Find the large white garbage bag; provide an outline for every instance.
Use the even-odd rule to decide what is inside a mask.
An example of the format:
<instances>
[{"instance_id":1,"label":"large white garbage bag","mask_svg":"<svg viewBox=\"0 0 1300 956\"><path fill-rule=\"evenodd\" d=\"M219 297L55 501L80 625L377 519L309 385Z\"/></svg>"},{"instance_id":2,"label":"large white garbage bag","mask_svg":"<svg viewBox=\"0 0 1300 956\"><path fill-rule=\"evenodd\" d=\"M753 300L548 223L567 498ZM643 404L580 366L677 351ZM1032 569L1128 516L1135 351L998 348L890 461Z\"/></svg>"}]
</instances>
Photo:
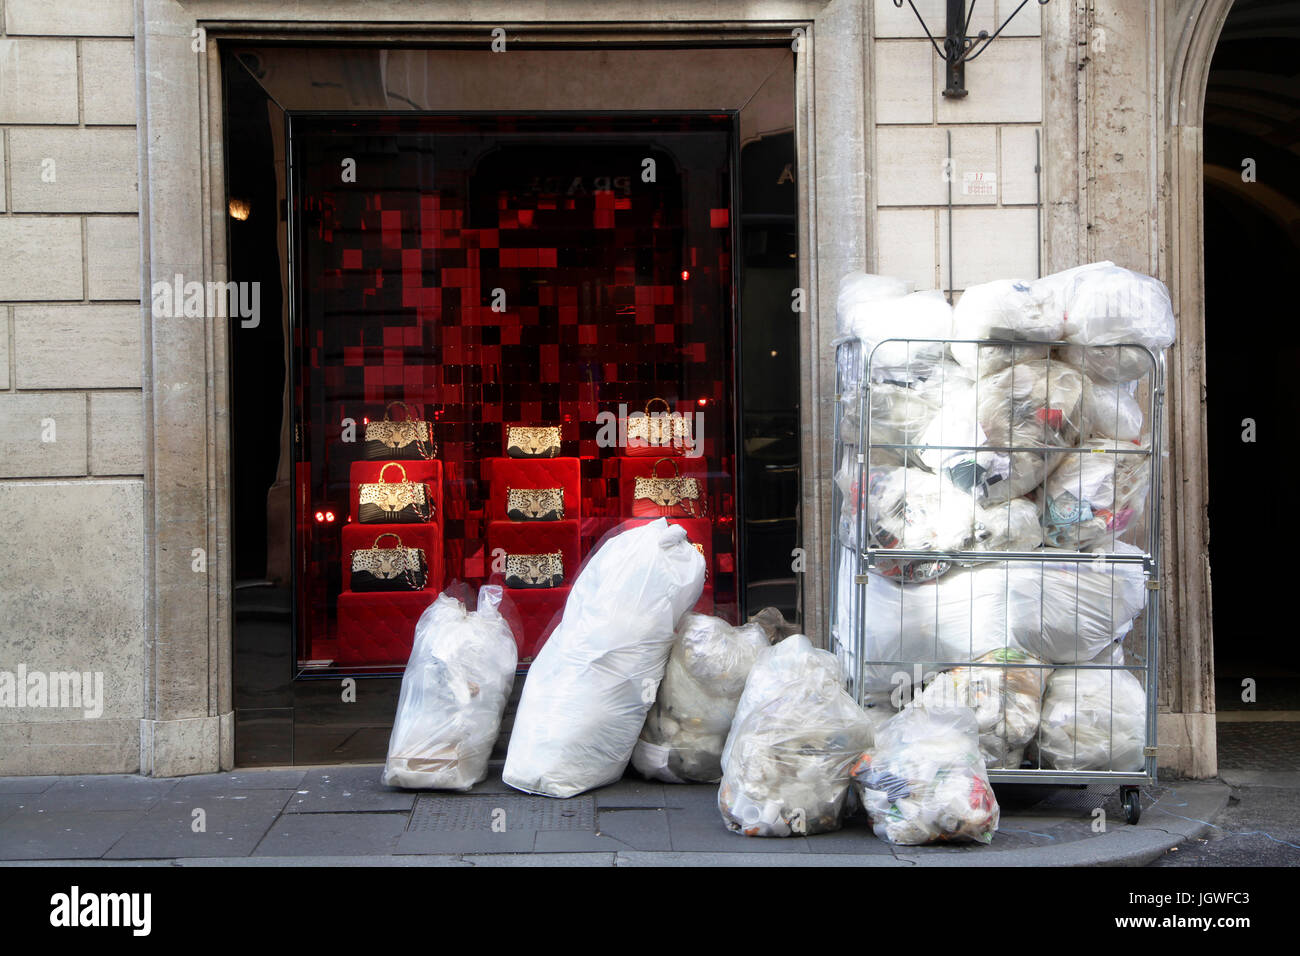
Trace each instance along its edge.
<instances>
[{"instance_id":1,"label":"large white garbage bag","mask_svg":"<svg viewBox=\"0 0 1300 956\"><path fill-rule=\"evenodd\" d=\"M966 841L989 844L999 824L1000 812L980 753L979 728L975 713L967 707L935 707L909 706L884 724L874 744L851 769L854 786L878 838L900 845Z\"/></svg>"},{"instance_id":2,"label":"large white garbage bag","mask_svg":"<svg viewBox=\"0 0 1300 956\"><path fill-rule=\"evenodd\" d=\"M1013 646L1007 624L1008 563L990 563L967 568L956 568L938 579L917 584L898 584L875 573L868 574L862 616L864 623L864 691L868 693L890 693L899 687L920 683L928 670L941 670L953 665L972 661L1000 648Z\"/></svg>"},{"instance_id":3,"label":"large white garbage bag","mask_svg":"<svg viewBox=\"0 0 1300 956\"><path fill-rule=\"evenodd\" d=\"M1039 361L1014 364L977 382L979 423L991 446L1034 448L1074 445L1077 440L1084 377L1076 370L1060 362ZM1033 490L1060 462L1060 454L1025 452L1011 453L1006 479L995 481L996 474L983 477L986 502L996 502L1023 495Z\"/></svg>"},{"instance_id":4,"label":"large white garbage bag","mask_svg":"<svg viewBox=\"0 0 1300 956\"><path fill-rule=\"evenodd\" d=\"M919 457L927 467L946 476L954 484L989 505L1032 492L1059 462L1060 454L1032 450L1052 446L1073 446L1077 440L1083 388L1082 373L1065 363L1046 360L1015 363L977 380L950 379L943 390L943 406L921 435ZM982 451L981 447L1027 449L1011 453L998 450Z\"/></svg>"},{"instance_id":5,"label":"large white garbage bag","mask_svg":"<svg viewBox=\"0 0 1300 956\"><path fill-rule=\"evenodd\" d=\"M466 790L486 777L488 763L514 679L517 662L517 644L508 624L498 612L503 590L498 585L480 588L477 611L468 613L461 602L443 593L424 611L417 623L412 651L404 673L382 781L392 787Z\"/></svg>"},{"instance_id":6,"label":"large white garbage bag","mask_svg":"<svg viewBox=\"0 0 1300 956\"><path fill-rule=\"evenodd\" d=\"M721 618L690 612L681 619L655 703L651 707L631 758L633 766L645 777L670 783L717 782L721 776L721 755L740 696L759 652L770 645L784 619L779 610L768 607L737 628Z\"/></svg>"},{"instance_id":7,"label":"large white garbage bag","mask_svg":"<svg viewBox=\"0 0 1300 956\"><path fill-rule=\"evenodd\" d=\"M1025 748L1038 730L1045 684L1052 670L1039 660L1017 649L1005 648L984 655L972 666L956 668L939 674L925 689L919 698L919 705L928 708L963 706L974 711L978 723L980 752L987 768L1017 769L1021 764Z\"/></svg>"},{"instance_id":8,"label":"large white garbage bag","mask_svg":"<svg viewBox=\"0 0 1300 956\"><path fill-rule=\"evenodd\" d=\"M906 533L909 547L926 549L959 547L972 534L971 498L959 490L940 482L938 478L918 467L908 468L873 463L867 472L868 492L866 537L881 547L902 547L898 535ZM838 517L837 540L846 547L856 547L859 535L858 510L863 501L858 491L859 466L852 457L845 457L835 479L843 495ZM882 559L876 568L881 574L907 581L927 580L948 571L952 563L940 560L902 560ZM962 498L965 502L966 514L962 509Z\"/></svg>"},{"instance_id":9,"label":"large white garbage bag","mask_svg":"<svg viewBox=\"0 0 1300 956\"><path fill-rule=\"evenodd\" d=\"M840 279L837 300L837 335L854 335L852 323L856 307L879 300L897 298L910 294L915 290L915 283L905 280L860 272L850 272Z\"/></svg>"},{"instance_id":10,"label":"large white garbage bag","mask_svg":"<svg viewBox=\"0 0 1300 956\"><path fill-rule=\"evenodd\" d=\"M785 836L810 834L839 829L849 783L848 769L873 740L872 722L844 690L842 674L834 655L814 648L804 635L795 635L763 652L750 675L724 751L723 776L718 795L719 810L728 828L752 836Z\"/></svg>"},{"instance_id":11,"label":"large white garbage bag","mask_svg":"<svg viewBox=\"0 0 1300 956\"><path fill-rule=\"evenodd\" d=\"M678 621L701 596L705 573L704 559L686 538L686 530L661 518L611 537L590 558L573 585L561 621L532 664L518 705L502 780L518 790L565 798L615 781L623 774L664 672Z\"/></svg>"},{"instance_id":12,"label":"large white garbage bag","mask_svg":"<svg viewBox=\"0 0 1300 956\"><path fill-rule=\"evenodd\" d=\"M1074 283L1081 274L1087 271L1113 267L1114 263L1108 260L1078 266L1032 280L1036 293L1050 295L1052 315L1060 320L1062 337L1064 334L1064 326L1068 304L1068 297Z\"/></svg>"},{"instance_id":13,"label":"large white garbage bag","mask_svg":"<svg viewBox=\"0 0 1300 956\"><path fill-rule=\"evenodd\" d=\"M1132 385L1115 384L1095 381L1085 375L1084 383L1081 430L1085 439L1106 439L1135 442L1141 438L1144 419L1143 410L1130 390Z\"/></svg>"},{"instance_id":14,"label":"large white garbage bag","mask_svg":"<svg viewBox=\"0 0 1300 956\"><path fill-rule=\"evenodd\" d=\"M1143 751L1146 744L1146 695L1139 680L1128 670L1058 669L1049 678L1044 698L1040 731L1034 742L1043 766L1061 770L1098 770L1131 771L1141 769L1144 763Z\"/></svg>"},{"instance_id":15,"label":"large white garbage bag","mask_svg":"<svg viewBox=\"0 0 1300 956\"><path fill-rule=\"evenodd\" d=\"M1146 598L1145 576L1141 564L1098 560L1046 562L1042 564L1016 563L1010 568L1007 595L1008 626L1014 645L1049 663L1063 664L1089 661L1129 631L1134 619L1144 610ZM1137 555L1141 550L1119 541L1114 550Z\"/></svg>"},{"instance_id":16,"label":"large white garbage bag","mask_svg":"<svg viewBox=\"0 0 1300 956\"><path fill-rule=\"evenodd\" d=\"M875 383L870 390L870 432L862 435L864 442L869 440L873 444L906 444L916 442L941 408L943 384L950 375L961 376L960 368L951 362L934 364L929 377L914 379L907 384ZM858 408L854 407L843 419L853 428L848 439L854 444L858 443L857 426Z\"/></svg>"},{"instance_id":17,"label":"large white garbage bag","mask_svg":"<svg viewBox=\"0 0 1300 956\"><path fill-rule=\"evenodd\" d=\"M1079 346L1140 345L1158 352L1172 345L1176 334L1176 325L1168 289L1157 279L1107 263L1080 268L1064 286L1065 318L1064 339ZM1141 349L1100 348L1096 349L1071 348L1066 350L1066 360L1086 370L1091 377L1111 382L1127 382L1139 378L1151 370L1150 356Z\"/></svg>"},{"instance_id":18,"label":"large white garbage bag","mask_svg":"<svg viewBox=\"0 0 1300 956\"><path fill-rule=\"evenodd\" d=\"M946 346L942 342L906 341L885 341L892 339L947 339L952 335L952 308L942 293L935 291L913 293L899 298L879 299L848 304L846 317L852 334L862 341L864 363L869 363L872 381L904 383L933 377L944 358Z\"/></svg>"},{"instance_id":19,"label":"large white garbage bag","mask_svg":"<svg viewBox=\"0 0 1300 956\"><path fill-rule=\"evenodd\" d=\"M1013 280L1000 280L968 287L953 308L954 338L965 339L1001 338L1031 342L1053 342L1061 339L1064 331L1064 316L1055 304L1051 289L1028 282ZM982 346L955 342L950 348L954 359L973 374L986 375L998 371L1012 363L1047 358L1050 350L1045 346Z\"/></svg>"}]
</instances>

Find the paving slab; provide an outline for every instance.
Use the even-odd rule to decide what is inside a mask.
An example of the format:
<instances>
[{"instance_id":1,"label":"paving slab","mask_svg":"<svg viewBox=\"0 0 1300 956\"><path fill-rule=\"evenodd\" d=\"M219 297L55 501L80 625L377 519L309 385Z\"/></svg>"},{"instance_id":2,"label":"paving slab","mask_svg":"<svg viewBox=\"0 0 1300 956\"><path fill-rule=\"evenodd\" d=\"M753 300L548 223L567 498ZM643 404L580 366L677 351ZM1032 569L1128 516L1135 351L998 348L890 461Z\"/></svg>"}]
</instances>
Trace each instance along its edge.
<instances>
[{"instance_id":1,"label":"paving slab","mask_svg":"<svg viewBox=\"0 0 1300 956\"><path fill-rule=\"evenodd\" d=\"M891 854L819 854L808 852L775 853L755 852L682 852L676 851L664 853L632 851L617 854L616 865L622 867L733 867L909 867L911 863L898 860ZM790 838L764 841L768 843L791 843ZM760 843L759 838L744 838L750 843Z\"/></svg>"},{"instance_id":2,"label":"paving slab","mask_svg":"<svg viewBox=\"0 0 1300 956\"><path fill-rule=\"evenodd\" d=\"M415 804L416 792L385 787L380 781L381 769L378 765L349 765L340 767L315 769L307 772L285 809L285 813L339 813L359 810L367 812L410 811Z\"/></svg>"},{"instance_id":3,"label":"paving slab","mask_svg":"<svg viewBox=\"0 0 1300 956\"><path fill-rule=\"evenodd\" d=\"M105 775L101 776L80 776L63 778L33 797L30 806L48 812L106 811L147 811L177 784L177 780L172 778L153 778L136 775Z\"/></svg>"},{"instance_id":4,"label":"paving slab","mask_svg":"<svg viewBox=\"0 0 1300 956\"><path fill-rule=\"evenodd\" d=\"M253 853L257 856L311 857L315 856L384 855L394 853L406 827L407 815L403 813L312 812L308 813L286 813L280 817L263 838Z\"/></svg>"},{"instance_id":5,"label":"paving slab","mask_svg":"<svg viewBox=\"0 0 1300 956\"><path fill-rule=\"evenodd\" d=\"M0 794L19 794L40 793L45 791L64 778L56 776L34 776L32 777L6 777L0 778Z\"/></svg>"},{"instance_id":6,"label":"paving slab","mask_svg":"<svg viewBox=\"0 0 1300 956\"><path fill-rule=\"evenodd\" d=\"M467 856L462 861L477 867L611 867L615 865L615 854L611 852L590 853L577 852L573 853L539 853L508 855L504 856L491 854Z\"/></svg>"},{"instance_id":7,"label":"paving slab","mask_svg":"<svg viewBox=\"0 0 1300 956\"><path fill-rule=\"evenodd\" d=\"M273 790L302 790L302 784L308 773L306 769L273 769L269 770L247 770L223 773L198 775L181 778L169 795L175 797L197 793L230 791Z\"/></svg>"},{"instance_id":8,"label":"paving slab","mask_svg":"<svg viewBox=\"0 0 1300 956\"><path fill-rule=\"evenodd\" d=\"M519 853L530 853L534 849L538 831L530 829L520 829L497 832L487 829L475 831L406 831L401 834L394 852L401 854Z\"/></svg>"},{"instance_id":9,"label":"paving slab","mask_svg":"<svg viewBox=\"0 0 1300 956\"><path fill-rule=\"evenodd\" d=\"M715 806L710 814L702 814L691 809L667 809L672 850L682 852L692 851L789 854L809 852L805 837L774 838L770 839L746 836L727 830Z\"/></svg>"},{"instance_id":10,"label":"paving slab","mask_svg":"<svg viewBox=\"0 0 1300 956\"><path fill-rule=\"evenodd\" d=\"M0 822L27 805L30 801L30 795L21 793L12 793L10 794L0 793Z\"/></svg>"},{"instance_id":11,"label":"paving slab","mask_svg":"<svg viewBox=\"0 0 1300 956\"><path fill-rule=\"evenodd\" d=\"M865 818L855 817L845 821L842 830L808 836L805 841L809 852L817 854L892 855L889 844L876 838Z\"/></svg>"},{"instance_id":12,"label":"paving slab","mask_svg":"<svg viewBox=\"0 0 1300 956\"><path fill-rule=\"evenodd\" d=\"M0 824L0 860L71 859L101 857L143 816L143 811L122 810L116 811L85 811L47 812L26 807L11 815Z\"/></svg>"},{"instance_id":13,"label":"paving slab","mask_svg":"<svg viewBox=\"0 0 1300 956\"><path fill-rule=\"evenodd\" d=\"M144 815L105 855L110 859L152 859L156 858L233 856L244 857L250 855L279 816L293 791L289 790L213 790L176 796L174 791Z\"/></svg>"},{"instance_id":14,"label":"paving slab","mask_svg":"<svg viewBox=\"0 0 1300 956\"><path fill-rule=\"evenodd\" d=\"M667 785L628 777L613 784L598 789L592 792L600 809L617 808L661 808L669 805L666 791L670 788L676 789L676 785ZM716 785L708 788L712 791L716 800Z\"/></svg>"}]
</instances>

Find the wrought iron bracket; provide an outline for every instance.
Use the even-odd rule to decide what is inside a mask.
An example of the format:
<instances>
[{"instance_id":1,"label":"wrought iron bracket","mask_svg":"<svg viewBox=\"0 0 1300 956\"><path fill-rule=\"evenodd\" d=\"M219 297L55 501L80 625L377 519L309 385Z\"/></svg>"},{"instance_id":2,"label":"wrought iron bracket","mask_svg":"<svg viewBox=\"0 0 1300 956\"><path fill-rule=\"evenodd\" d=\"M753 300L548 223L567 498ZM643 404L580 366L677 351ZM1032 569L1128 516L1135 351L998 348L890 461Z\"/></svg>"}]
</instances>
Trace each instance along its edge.
<instances>
[{"instance_id":1,"label":"wrought iron bracket","mask_svg":"<svg viewBox=\"0 0 1300 956\"><path fill-rule=\"evenodd\" d=\"M970 0L970 7L966 8L966 0L946 0L946 35L941 47L917 10L912 0L906 0L939 57L945 61L946 83L943 95L948 98L962 98L968 95L964 82L965 64L975 59L997 38L1016 15L1031 0L1023 0L991 35L986 31L980 31L974 38L967 34L977 0ZM895 7L901 9L904 0L893 0ZM1035 0L1041 6L1046 5L1050 0Z\"/></svg>"}]
</instances>

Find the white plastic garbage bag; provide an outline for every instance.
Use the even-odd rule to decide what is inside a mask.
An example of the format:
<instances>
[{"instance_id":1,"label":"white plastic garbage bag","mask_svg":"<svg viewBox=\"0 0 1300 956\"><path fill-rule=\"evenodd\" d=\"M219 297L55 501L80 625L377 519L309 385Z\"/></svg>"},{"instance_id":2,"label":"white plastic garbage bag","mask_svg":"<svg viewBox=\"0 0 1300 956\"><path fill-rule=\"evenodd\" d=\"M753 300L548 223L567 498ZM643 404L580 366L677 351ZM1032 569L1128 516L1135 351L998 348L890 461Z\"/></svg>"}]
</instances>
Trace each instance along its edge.
<instances>
[{"instance_id":1,"label":"white plastic garbage bag","mask_svg":"<svg viewBox=\"0 0 1300 956\"><path fill-rule=\"evenodd\" d=\"M963 292L954 309L954 339L1008 339L1029 342L1053 342L1061 339L1064 331L1064 316L1055 304L1051 289L1031 282L1012 280L999 280L969 287ZM1047 346L981 346L965 343L954 343L951 348L954 359L973 374L986 375L998 371L1012 363L1048 358L1049 350Z\"/></svg>"},{"instance_id":2,"label":"white plastic garbage bag","mask_svg":"<svg viewBox=\"0 0 1300 956\"><path fill-rule=\"evenodd\" d=\"M939 674L925 689L919 698L919 705L928 708L961 706L971 708L978 722L980 751L987 769L1017 769L1021 764L1025 748L1038 730L1045 684L1053 669L1041 661L1017 649L1007 647L983 656L971 666L956 668Z\"/></svg>"},{"instance_id":3,"label":"white plastic garbage bag","mask_svg":"<svg viewBox=\"0 0 1300 956\"><path fill-rule=\"evenodd\" d=\"M613 782L623 774L663 675L678 621L701 596L705 573L704 559L686 538L686 530L661 518L612 536L592 555L572 586L561 621L531 666L516 714L503 775L504 782L519 790L564 798Z\"/></svg>"},{"instance_id":4,"label":"white plastic garbage bag","mask_svg":"<svg viewBox=\"0 0 1300 956\"><path fill-rule=\"evenodd\" d=\"M839 829L849 783L849 767L873 741L872 722L844 689L842 675L834 655L814 648L804 635L795 635L763 652L750 675L724 751L723 776L718 795L719 810L728 828L752 836L785 836L811 834Z\"/></svg>"},{"instance_id":5,"label":"white plastic garbage bag","mask_svg":"<svg viewBox=\"0 0 1300 956\"><path fill-rule=\"evenodd\" d=\"M979 551L1031 551L1043 544L1043 531L1040 518L1039 505L1022 496L1005 501L977 507L977 519L968 549Z\"/></svg>"},{"instance_id":6,"label":"white plastic garbage bag","mask_svg":"<svg viewBox=\"0 0 1300 956\"><path fill-rule=\"evenodd\" d=\"M1083 385L1081 372L1064 363L1044 360L1017 363L976 380L950 379L943 390L943 406L919 438L921 461L929 468L944 475L958 488L968 491L987 504L1022 496L1033 490L1059 462L1059 454L1033 450L1050 446L1072 446L1077 440ZM992 449L1018 448L1025 451L980 450L986 447Z\"/></svg>"},{"instance_id":7,"label":"white plastic garbage bag","mask_svg":"<svg viewBox=\"0 0 1300 956\"><path fill-rule=\"evenodd\" d=\"M868 573L862 614L864 631L864 691L868 693L890 693L901 687L920 683L926 672L972 661L1000 648L1014 646L1007 624L1008 562L992 562L968 568L955 568L938 579L916 584L898 584L875 573Z\"/></svg>"},{"instance_id":8,"label":"white plastic garbage bag","mask_svg":"<svg viewBox=\"0 0 1300 956\"><path fill-rule=\"evenodd\" d=\"M974 526L979 518L974 499L934 475L919 468L881 468L871 470L868 475L867 504L868 537L878 547L914 550L960 550L972 536Z\"/></svg>"},{"instance_id":9,"label":"white plastic garbage bag","mask_svg":"<svg viewBox=\"0 0 1300 956\"><path fill-rule=\"evenodd\" d=\"M887 722L877 736L875 745L862 755L851 771L856 791L878 838L900 845L969 841L990 844L1001 815L980 753L979 728L975 713L967 706L927 708L911 705Z\"/></svg>"},{"instance_id":10,"label":"white plastic garbage bag","mask_svg":"<svg viewBox=\"0 0 1300 956\"><path fill-rule=\"evenodd\" d=\"M1108 439L1133 442L1141 440L1144 417L1142 409L1131 391L1131 385L1097 382L1085 375L1084 382L1081 431L1086 439Z\"/></svg>"},{"instance_id":11,"label":"white plastic garbage bag","mask_svg":"<svg viewBox=\"0 0 1300 956\"><path fill-rule=\"evenodd\" d=\"M913 282L896 278L859 272L850 272L840 280L837 299L837 335L853 335L851 315L854 307L884 299L898 298L912 293L916 287Z\"/></svg>"},{"instance_id":12,"label":"white plastic garbage bag","mask_svg":"<svg viewBox=\"0 0 1300 956\"><path fill-rule=\"evenodd\" d=\"M1031 284L1039 295L1050 296L1050 305L1045 303L1044 308L1050 308L1052 319L1060 321L1061 337L1065 335L1065 325L1069 294L1077 278L1084 272L1112 267L1114 263L1108 260L1103 260L1098 262L1085 264L1035 279Z\"/></svg>"},{"instance_id":13,"label":"white plastic garbage bag","mask_svg":"<svg viewBox=\"0 0 1300 956\"><path fill-rule=\"evenodd\" d=\"M1045 541L1052 546L1070 550L1085 550L1119 543L1139 526L1149 488L1151 462L1149 456L1133 453L1140 447L1133 443L1108 440L1096 440L1083 443L1084 453L1068 453L1060 456L1063 460L1046 480L1043 521Z\"/></svg>"},{"instance_id":14,"label":"white plastic garbage bag","mask_svg":"<svg viewBox=\"0 0 1300 956\"><path fill-rule=\"evenodd\" d=\"M1064 285L1065 319L1065 340L1080 346L1110 346L1124 344L1143 346L1158 352L1172 345L1176 334L1176 325L1168 289L1157 279L1107 263L1080 268ZM1084 369L1091 377L1111 382L1128 382L1148 374L1151 368L1150 356L1142 349L1092 348L1086 349L1075 347L1066 350L1066 360Z\"/></svg>"},{"instance_id":15,"label":"white plastic garbage bag","mask_svg":"<svg viewBox=\"0 0 1300 956\"><path fill-rule=\"evenodd\" d=\"M487 767L514 679L517 662L517 644L509 626L499 612L502 590L498 585L480 588L477 611L467 612L463 604L447 594L440 594L418 619L412 651L404 673L382 781L389 787L467 790L487 776Z\"/></svg>"},{"instance_id":16,"label":"white plastic garbage bag","mask_svg":"<svg viewBox=\"0 0 1300 956\"><path fill-rule=\"evenodd\" d=\"M970 535L962 530L971 526L972 516L961 513L961 498L970 506L971 498L949 485L943 487L935 476L917 467L906 469L901 466L874 464L867 471L867 538L882 547L901 547L897 535L908 531L908 539L919 549L936 547L936 541L946 542L943 547L957 547ZM843 495L838 515L837 540L846 547L855 547L859 537L858 510L863 501L858 491L859 466L853 458L845 457L835 479ZM907 581L927 580L948 571L952 563L939 560L901 560L882 559L876 568L881 574Z\"/></svg>"},{"instance_id":17,"label":"white plastic garbage bag","mask_svg":"<svg viewBox=\"0 0 1300 956\"><path fill-rule=\"evenodd\" d=\"M941 342L915 341L886 341L906 338L923 340L951 338L952 329L952 308L942 293L934 291L912 293L902 297L853 302L847 305L846 319L851 333L862 342L864 362L870 364L870 381L904 383L933 377L944 358L946 346Z\"/></svg>"},{"instance_id":18,"label":"white plastic garbage bag","mask_svg":"<svg viewBox=\"0 0 1300 956\"><path fill-rule=\"evenodd\" d=\"M1009 631L1014 645L1049 663L1064 664L1089 661L1125 634L1146 605L1145 575L1141 564L1105 561L1099 552L1097 560L1059 560L1040 564L1012 563L1006 596ZM1114 549L1120 553L1139 554L1141 550L1119 541Z\"/></svg>"},{"instance_id":19,"label":"white plastic garbage bag","mask_svg":"<svg viewBox=\"0 0 1300 956\"><path fill-rule=\"evenodd\" d=\"M1127 669L1057 669L1049 679L1044 697L1040 730L1035 742L1043 766L1061 770L1095 770L1132 771L1141 769L1144 763L1143 751L1146 744L1146 695L1139 680Z\"/></svg>"},{"instance_id":20,"label":"white plastic garbage bag","mask_svg":"<svg viewBox=\"0 0 1300 956\"><path fill-rule=\"evenodd\" d=\"M1177 331L1168 289L1161 280L1110 264L1097 264L1079 269L1068 284L1065 300L1066 308L1064 335L1066 341L1082 345L1134 343L1159 351L1172 345Z\"/></svg>"},{"instance_id":21,"label":"white plastic garbage bag","mask_svg":"<svg viewBox=\"0 0 1300 956\"><path fill-rule=\"evenodd\" d=\"M767 608L737 628L721 618L690 612L681 619L655 703L651 707L632 755L633 766L648 778L670 783L717 782L721 776L721 754L747 677L760 651L768 647L785 619L776 608Z\"/></svg>"},{"instance_id":22,"label":"white plastic garbage bag","mask_svg":"<svg viewBox=\"0 0 1300 956\"><path fill-rule=\"evenodd\" d=\"M1078 371L1060 362L1038 361L1013 364L997 373L980 379L976 384L980 426L992 447L1033 448L1074 445L1078 439L1083 378ZM979 481L988 502L1002 501L1031 492L1061 462L1058 454L1021 451L1010 454L1009 470L1005 478L997 481L998 475L985 475Z\"/></svg>"}]
</instances>

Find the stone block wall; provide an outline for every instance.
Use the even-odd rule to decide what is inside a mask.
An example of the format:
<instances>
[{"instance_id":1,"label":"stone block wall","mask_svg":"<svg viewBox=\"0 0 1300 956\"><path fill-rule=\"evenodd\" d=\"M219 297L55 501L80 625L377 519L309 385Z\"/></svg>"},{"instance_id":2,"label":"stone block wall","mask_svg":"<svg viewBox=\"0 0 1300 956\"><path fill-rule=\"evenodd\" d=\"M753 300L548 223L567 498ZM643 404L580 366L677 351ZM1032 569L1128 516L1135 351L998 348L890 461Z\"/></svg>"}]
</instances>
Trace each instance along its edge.
<instances>
[{"instance_id":1,"label":"stone block wall","mask_svg":"<svg viewBox=\"0 0 1300 956\"><path fill-rule=\"evenodd\" d=\"M966 67L967 98L944 98L945 68L909 6L895 7L892 0L873 0L873 94L875 111L874 179L877 272L913 280L919 290L950 288L948 190L952 191L952 289L1000 278L1033 278L1038 274L1039 214L1036 205L1036 135L1043 122L1043 63L1039 4L1028 3L989 48ZM1020 0L999 0L976 5L969 32L994 31ZM945 0L917 0L916 8L941 44L945 24Z\"/></svg>"},{"instance_id":2,"label":"stone block wall","mask_svg":"<svg viewBox=\"0 0 1300 956\"><path fill-rule=\"evenodd\" d=\"M143 368L134 5L130 0L4 0L0 5L0 326L0 592L0 774L51 772L127 772L139 769L144 657L144 487ZM82 699L73 702L71 674Z\"/></svg>"}]
</instances>

